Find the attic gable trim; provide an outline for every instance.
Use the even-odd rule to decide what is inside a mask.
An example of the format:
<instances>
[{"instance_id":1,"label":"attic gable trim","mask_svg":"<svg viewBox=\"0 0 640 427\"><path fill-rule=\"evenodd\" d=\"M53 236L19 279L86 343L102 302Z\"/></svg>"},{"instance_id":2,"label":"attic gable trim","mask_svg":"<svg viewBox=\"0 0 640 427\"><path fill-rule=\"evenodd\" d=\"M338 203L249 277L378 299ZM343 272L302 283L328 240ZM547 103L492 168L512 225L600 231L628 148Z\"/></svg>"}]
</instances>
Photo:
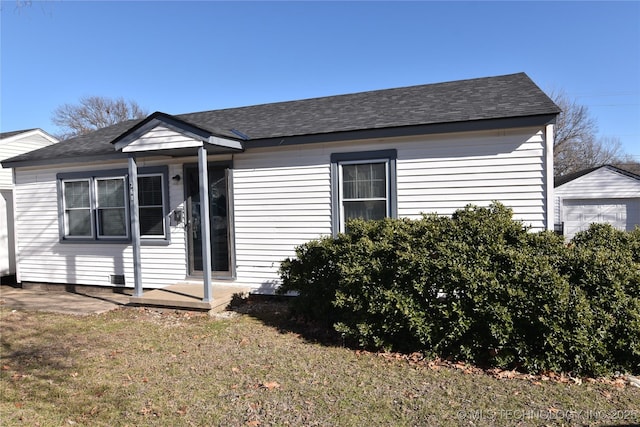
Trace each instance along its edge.
<instances>
[{"instance_id":1,"label":"attic gable trim","mask_svg":"<svg viewBox=\"0 0 640 427\"><path fill-rule=\"evenodd\" d=\"M127 146L158 126L162 126L195 140L233 150L243 151L242 143L228 138L222 137L184 121L164 113L156 112L123 134L119 136L111 142L114 146L115 150L122 151Z\"/></svg>"}]
</instances>

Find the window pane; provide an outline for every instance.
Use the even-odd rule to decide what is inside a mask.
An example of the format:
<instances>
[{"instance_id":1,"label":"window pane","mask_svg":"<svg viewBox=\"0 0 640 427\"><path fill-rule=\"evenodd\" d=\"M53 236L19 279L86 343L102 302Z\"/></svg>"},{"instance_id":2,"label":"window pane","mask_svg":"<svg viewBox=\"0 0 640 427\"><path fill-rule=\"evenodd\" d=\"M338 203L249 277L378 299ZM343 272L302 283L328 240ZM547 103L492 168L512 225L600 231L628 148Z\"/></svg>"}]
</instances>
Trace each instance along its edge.
<instances>
[{"instance_id":1,"label":"window pane","mask_svg":"<svg viewBox=\"0 0 640 427\"><path fill-rule=\"evenodd\" d=\"M143 176L138 178L139 219L141 236L164 236L164 216L163 201L162 176L158 175L152 176Z\"/></svg>"},{"instance_id":2,"label":"window pane","mask_svg":"<svg viewBox=\"0 0 640 427\"><path fill-rule=\"evenodd\" d=\"M364 164L342 165L343 175L343 197L346 199L371 198L382 198L386 197L386 172L385 163L368 163Z\"/></svg>"},{"instance_id":3,"label":"window pane","mask_svg":"<svg viewBox=\"0 0 640 427\"><path fill-rule=\"evenodd\" d=\"M164 236L163 207L139 207L139 219L141 236Z\"/></svg>"},{"instance_id":4,"label":"window pane","mask_svg":"<svg viewBox=\"0 0 640 427\"><path fill-rule=\"evenodd\" d=\"M163 203L162 198L162 176L144 176L138 178L138 186L139 206L162 206Z\"/></svg>"},{"instance_id":5,"label":"window pane","mask_svg":"<svg viewBox=\"0 0 640 427\"><path fill-rule=\"evenodd\" d=\"M89 185L88 181L70 181L64 182L65 208L87 208L90 206Z\"/></svg>"},{"instance_id":6,"label":"window pane","mask_svg":"<svg viewBox=\"0 0 640 427\"><path fill-rule=\"evenodd\" d=\"M124 179L117 178L115 179L105 179L97 180L98 196L98 205L100 208L111 207L124 207Z\"/></svg>"},{"instance_id":7,"label":"window pane","mask_svg":"<svg viewBox=\"0 0 640 427\"><path fill-rule=\"evenodd\" d=\"M88 209L77 209L66 211L66 215L68 227L67 234L69 236L91 236L91 211Z\"/></svg>"},{"instance_id":8,"label":"window pane","mask_svg":"<svg viewBox=\"0 0 640 427\"><path fill-rule=\"evenodd\" d=\"M119 209L98 209L98 234L101 236L115 237L122 236L122 237L126 236L125 209L121 208Z\"/></svg>"},{"instance_id":9,"label":"window pane","mask_svg":"<svg viewBox=\"0 0 640 427\"><path fill-rule=\"evenodd\" d=\"M386 200L381 201L354 201L344 202L344 214L345 222L349 220L349 219L360 218L367 220L376 220L386 218Z\"/></svg>"}]
</instances>

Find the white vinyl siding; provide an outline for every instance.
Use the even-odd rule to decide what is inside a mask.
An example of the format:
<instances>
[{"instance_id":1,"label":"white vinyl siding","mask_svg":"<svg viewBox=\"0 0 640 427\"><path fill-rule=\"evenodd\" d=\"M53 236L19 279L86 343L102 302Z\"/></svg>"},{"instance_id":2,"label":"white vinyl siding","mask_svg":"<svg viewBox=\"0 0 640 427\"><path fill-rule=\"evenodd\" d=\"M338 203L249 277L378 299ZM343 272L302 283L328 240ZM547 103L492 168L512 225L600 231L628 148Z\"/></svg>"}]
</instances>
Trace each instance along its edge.
<instances>
[{"instance_id":1,"label":"white vinyl siding","mask_svg":"<svg viewBox=\"0 0 640 427\"><path fill-rule=\"evenodd\" d=\"M295 246L317 237L331 235L330 188L330 154L397 149L397 200L399 217L419 218L423 212L449 215L470 203L486 207L496 199L514 210L514 217L537 231L546 228L545 195L544 132L530 128L507 131L448 135L435 135L419 139L406 138L389 141L315 144L311 146L264 149L235 156L233 176L236 238L237 281L267 292L279 283L278 268L283 259L293 255Z\"/></svg>"},{"instance_id":2,"label":"white vinyl siding","mask_svg":"<svg viewBox=\"0 0 640 427\"><path fill-rule=\"evenodd\" d=\"M163 126L157 126L149 131L133 142L123 148L123 152L145 152L157 150L164 150L176 148L198 147L202 145L202 141L192 138Z\"/></svg>"},{"instance_id":3,"label":"white vinyl siding","mask_svg":"<svg viewBox=\"0 0 640 427\"><path fill-rule=\"evenodd\" d=\"M329 156L323 149L311 146L298 149L286 148L273 151L267 150L237 155L234 160L233 183L237 284L244 284L267 291L273 290L279 282L278 270L281 260L295 255L294 247L305 242L331 233Z\"/></svg>"},{"instance_id":4,"label":"white vinyl siding","mask_svg":"<svg viewBox=\"0 0 640 427\"><path fill-rule=\"evenodd\" d=\"M42 135L40 130L28 131L22 134L15 135L12 137L0 140L0 160L4 160L25 153L53 144L55 142ZM0 189L11 189L13 181L11 169L0 166Z\"/></svg>"},{"instance_id":5,"label":"white vinyl siding","mask_svg":"<svg viewBox=\"0 0 640 427\"><path fill-rule=\"evenodd\" d=\"M11 168L5 168L0 165L0 190L2 190L2 195L0 198L0 276L16 274L15 242L13 205L13 196L12 192L13 184L13 172ZM52 144L58 142L40 130L36 129L11 136L0 140L0 160L5 160Z\"/></svg>"},{"instance_id":6,"label":"white vinyl siding","mask_svg":"<svg viewBox=\"0 0 640 427\"><path fill-rule=\"evenodd\" d=\"M108 286L115 286L110 283L110 275L125 275L126 287L133 287L132 249L129 243L60 243L58 229L56 175L61 170L26 170L22 169L17 172L16 199L16 231L18 243L19 280L31 282ZM143 242L141 249L143 285L148 288L157 288L183 281L186 276L186 248L183 224L170 225L171 240L162 245L148 245ZM171 202L167 204L171 211L182 208L183 190L182 182L169 181L168 185ZM107 165L90 164L71 168L65 168L64 172L80 172L84 170L119 169L126 165L122 164ZM169 165L169 176L182 173L182 164Z\"/></svg>"},{"instance_id":7,"label":"white vinyl siding","mask_svg":"<svg viewBox=\"0 0 640 427\"><path fill-rule=\"evenodd\" d=\"M545 229L545 193L544 134L540 131L533 134L528 130L501 131L498 135L490 132L467 136L463 134L449 136L435 141L407 146L398 146L397 182L398 192L398 213L400 217L418 218L423 213L435 213L449 215L469 204L485 206L496 200L513 209L514 218L537 231Z\"/></svg>"},{"instance_id":8,"label":"white vinyl siding","mask_svg":"<svg viewBox=\"0 0 640 427\"><path fill-rule=\"evenodd\" d=\"M332 203L331 156L335 154L395 150L397 217L418 218L424 213L450 214L470 203L486 206L496 199L514 210L514 217L537 230L545 229L545 143L542 129L521 129L329 143L321 143L249 149L233 156L233 168L229 173L232 198L236 276L227 283L248 286L261 292L273 292L280 282L278 271L281 260L295 255L295 247L312 239L332 234ZM56 170L23 169L18 171L17 200L22 281L108 285L109 274L125 274L127 286L133 286L131 245L127 243L97 244L59 243L56 206ZM187 250L184 224L170 224L170 241L165 246L142 246L142 267L143 285L147 288L160 287L183 281L187 274ZM168 213L184 207L184 182L170 179ZM195 164L195 158L177 158L169 161L168 177L184 174L183 164ZM109 165L96 164L65 168L64 172L127 167L123 162ZM166 160L145 160L144 166L167 165ZM231 157L210 156L208 161L227 160Z\"/></svg>"}]
</instances>

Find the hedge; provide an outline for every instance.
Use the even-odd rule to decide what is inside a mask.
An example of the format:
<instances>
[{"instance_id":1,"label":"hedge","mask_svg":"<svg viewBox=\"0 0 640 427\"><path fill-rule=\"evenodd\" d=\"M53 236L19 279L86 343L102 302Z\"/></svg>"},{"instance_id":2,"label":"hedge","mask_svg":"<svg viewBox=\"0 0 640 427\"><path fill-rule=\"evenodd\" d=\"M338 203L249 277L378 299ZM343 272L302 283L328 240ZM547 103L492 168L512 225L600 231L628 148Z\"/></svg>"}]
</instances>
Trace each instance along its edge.
<instances>
[{"instance_id":1,"label":"hedge","mask_svg":"<svg viewBox=\"0 0 640 427\"><path fill-rule=\"evenodd\" d=\"M465 361L481 365L537 373L550 370L578 375L602 375L615 371L640 372L640 228L631 233L619 231L608 225L594 225L588 230L580 233L567 245L561 237L549 232L533 232L512 217L512 211L498 202L487 207L467 206L450 216L424 215L420 220L390 219L375 221L354 220L349 223L349 233L311 241L296 248L296 257L285 259L280 268L282 283L279 293L297 292L298 296L291 301L294 313L333 328L362 347L398 351L420 351L429 355Z\"/></svg>"}]
</instances>

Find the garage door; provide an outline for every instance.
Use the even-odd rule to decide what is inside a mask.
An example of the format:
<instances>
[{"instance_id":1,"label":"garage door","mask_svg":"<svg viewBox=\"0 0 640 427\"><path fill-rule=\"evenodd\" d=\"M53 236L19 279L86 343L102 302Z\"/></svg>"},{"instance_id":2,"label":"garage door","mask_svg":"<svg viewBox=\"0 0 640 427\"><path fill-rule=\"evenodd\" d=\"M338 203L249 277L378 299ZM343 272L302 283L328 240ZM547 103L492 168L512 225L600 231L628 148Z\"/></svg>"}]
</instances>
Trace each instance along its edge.
<instances>
[{"instance_id":1,"label":"garage door","mask_svg":"<svg viewBox=\"0 0 640 427\"><path fill-rule=\"evenodd\" d=\"M563 202L563 210L562 214L564 223L564 233L566 237L570 239L578 232L587 229L591 223L608 223L621 230L631 231L636 225L640 225L640 199L565 199Z\"/></svg>"}]
</instances>

